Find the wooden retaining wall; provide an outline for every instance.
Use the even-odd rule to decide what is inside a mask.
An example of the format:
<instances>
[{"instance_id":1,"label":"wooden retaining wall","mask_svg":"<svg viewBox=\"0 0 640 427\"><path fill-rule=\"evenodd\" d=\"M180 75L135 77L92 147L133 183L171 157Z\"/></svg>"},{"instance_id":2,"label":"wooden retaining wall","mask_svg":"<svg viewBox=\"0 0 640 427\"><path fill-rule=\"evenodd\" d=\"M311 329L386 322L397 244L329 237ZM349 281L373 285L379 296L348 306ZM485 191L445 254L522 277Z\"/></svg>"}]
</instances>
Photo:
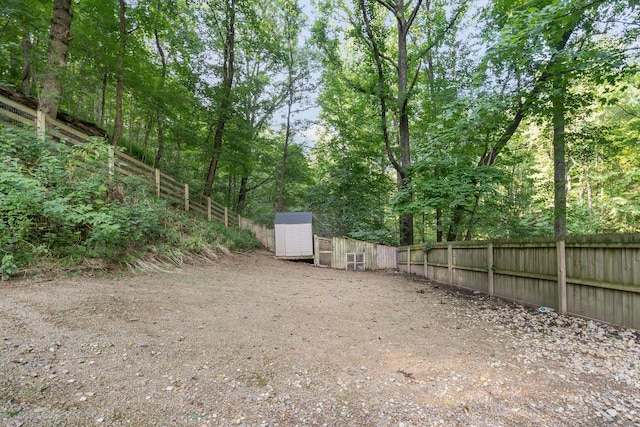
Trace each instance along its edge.
<instances>
[{"instance_id":1,"label":"wooden retaining wall","mask_svg":"<svg viewBox=\"0 0 640 427\"><path fill-rule=\"evenodd\" d=\"M640 330L640 234L600 235L567 238L559 241L552 239L506 240L486 242L455 242L436 244L427 248L416 246L398 248L398 267L403 271L423 275L429 279L481 292L528 305L551 307L564 314L574 315L629 327Z\"/></svg>"}]
</instances>

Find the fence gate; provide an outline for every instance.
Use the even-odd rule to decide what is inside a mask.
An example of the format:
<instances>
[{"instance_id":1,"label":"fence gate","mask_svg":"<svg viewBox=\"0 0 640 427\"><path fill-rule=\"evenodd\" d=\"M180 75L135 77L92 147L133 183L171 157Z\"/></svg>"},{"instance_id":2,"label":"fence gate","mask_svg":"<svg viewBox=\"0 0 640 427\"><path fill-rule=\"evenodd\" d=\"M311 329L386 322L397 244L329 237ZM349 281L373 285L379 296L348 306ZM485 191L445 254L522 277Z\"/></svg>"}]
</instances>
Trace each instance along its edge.
<instances>
[{"instance_id":1,"label":"fence gate","mask_svg":"<svg viewBox=\"0 0 640 427\"><path fill-rule=\"evenodd\" d=\"M315 265L322 267L332 267L332 239L315 236Z\"/></svg>"}]
</instances>

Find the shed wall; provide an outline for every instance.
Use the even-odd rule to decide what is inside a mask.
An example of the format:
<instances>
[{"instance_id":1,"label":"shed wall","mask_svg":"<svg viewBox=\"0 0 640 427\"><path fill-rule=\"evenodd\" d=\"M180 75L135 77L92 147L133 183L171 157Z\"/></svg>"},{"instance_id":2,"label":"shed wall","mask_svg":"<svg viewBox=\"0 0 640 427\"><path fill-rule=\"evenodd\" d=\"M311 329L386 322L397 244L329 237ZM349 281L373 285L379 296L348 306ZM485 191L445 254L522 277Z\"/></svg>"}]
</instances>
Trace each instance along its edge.
<instances>
[{"instance_id":1,"label":"shed wall","mask_svg":"<svg viewBox=\"0 0 640 427\"><path fill-rule=\"evenodd\" d=\"M313 256L313 243L312 224L275 224L275 237L276 249L275 247L276 256L288 257L303 256Z\"/></svg>"}]
</instances>

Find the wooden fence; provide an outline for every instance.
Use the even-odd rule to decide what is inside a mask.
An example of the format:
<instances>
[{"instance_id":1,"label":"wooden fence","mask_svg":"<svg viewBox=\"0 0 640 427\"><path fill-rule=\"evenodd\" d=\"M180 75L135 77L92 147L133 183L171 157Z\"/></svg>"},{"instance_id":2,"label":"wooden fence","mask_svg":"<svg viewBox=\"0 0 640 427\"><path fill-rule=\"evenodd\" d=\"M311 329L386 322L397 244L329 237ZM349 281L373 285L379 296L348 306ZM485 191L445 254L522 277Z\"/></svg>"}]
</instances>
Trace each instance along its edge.
<instances>
[{"instance_id":1,"label":"wooden fence","mask_svg":"<svg viewBox=\"0 0 640 427\"><path fill-rule=\"evenodd\" d=\"M239 228L242 229L251 231L256 237L259 242L266 248L275 253L275 234L273 228L269 228L263 225L254 222L248 219L241 217L238 218L239 224Z\"/></svg>"},{"instance_id":2,"label":"wooden fence","mask_svg":"<svg viewBox=\"0 0 640 427\"><path fill-rule=\"evenodd\" d=\"M229 226L239 226L235 215L231 215L226 207L214 201L209 197L198 197L190 194L189 184L179 181L156 168L150 166L117 150L112 150L108 169L112 172L118 172L126 176L134 176L149 180L155 184L156 196L168 199L172 204L182 207L185 211L193 210L199 213L209 220L215 220ZM45 116L32 109L12 100L0 95L0 124L13 127L35 127L48 135L54 140L71 146L91 142L94 138L63 123Z\"/></svg>"},{"instance_id":3,"label":"wooden fence","mask_svg":"<svg viewBox=\"0 0 640 427\"><path fill-rule=\"evenodd\" d=\"M456 242L436 244L427 248L416 246L398 248L398 267L403 271L423 275L429 279L490 294L505 299L533 306L544 306L553 308L564 314L579 316L633 328L640 329L640 234L622 235L599 235L567 238L559 241L552 239L506 240L484 242Z\"/></svg>"},{"instance_id":4,"label":"wooden fence","mask_svg":"<svg viewBox=\"0 0 640 427\"><path fill-rule=\"evenodd\" d=\"M394 269L397 267L396 260L396 248L394 247L352 239L345 237L340 237L326 238L315 236L314 242L315 264L319 266L325 266L337 269L372 270L389 269Z\"/></svg>"}]
</instances>

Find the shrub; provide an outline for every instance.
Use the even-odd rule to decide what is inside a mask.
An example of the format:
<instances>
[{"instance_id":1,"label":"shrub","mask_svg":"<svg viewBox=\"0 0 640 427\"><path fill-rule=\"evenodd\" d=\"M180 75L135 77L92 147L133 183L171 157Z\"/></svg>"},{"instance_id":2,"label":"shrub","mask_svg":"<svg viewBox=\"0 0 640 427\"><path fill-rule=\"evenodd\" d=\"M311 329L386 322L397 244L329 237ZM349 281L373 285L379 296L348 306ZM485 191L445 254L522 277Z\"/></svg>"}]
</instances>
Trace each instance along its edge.
<instances>
[{"instance_id":1,"label":"shrub","mask_svg":"<svg viewBox=\"0 0 640 427\"><path fill-rule=\"evenodd\" d=\"M247 249L257 245L257 241L248 233L227 229L220 224L196 219L182 212L173 211L164 200L157 198L151 183L137 178L118 175L111 177L107 171L108 146L98 141L68 149L61 144L50 143L39 138L31 131L22 131L0 127L0 261L0 275L4 279L18 268L36 264L44 255L62 260L66 265L88 258L98 258L106 261L123 263L148 251L171 253L184 252L199 252L222 246L231 249Z\"/></svg>"}]
</instances>

